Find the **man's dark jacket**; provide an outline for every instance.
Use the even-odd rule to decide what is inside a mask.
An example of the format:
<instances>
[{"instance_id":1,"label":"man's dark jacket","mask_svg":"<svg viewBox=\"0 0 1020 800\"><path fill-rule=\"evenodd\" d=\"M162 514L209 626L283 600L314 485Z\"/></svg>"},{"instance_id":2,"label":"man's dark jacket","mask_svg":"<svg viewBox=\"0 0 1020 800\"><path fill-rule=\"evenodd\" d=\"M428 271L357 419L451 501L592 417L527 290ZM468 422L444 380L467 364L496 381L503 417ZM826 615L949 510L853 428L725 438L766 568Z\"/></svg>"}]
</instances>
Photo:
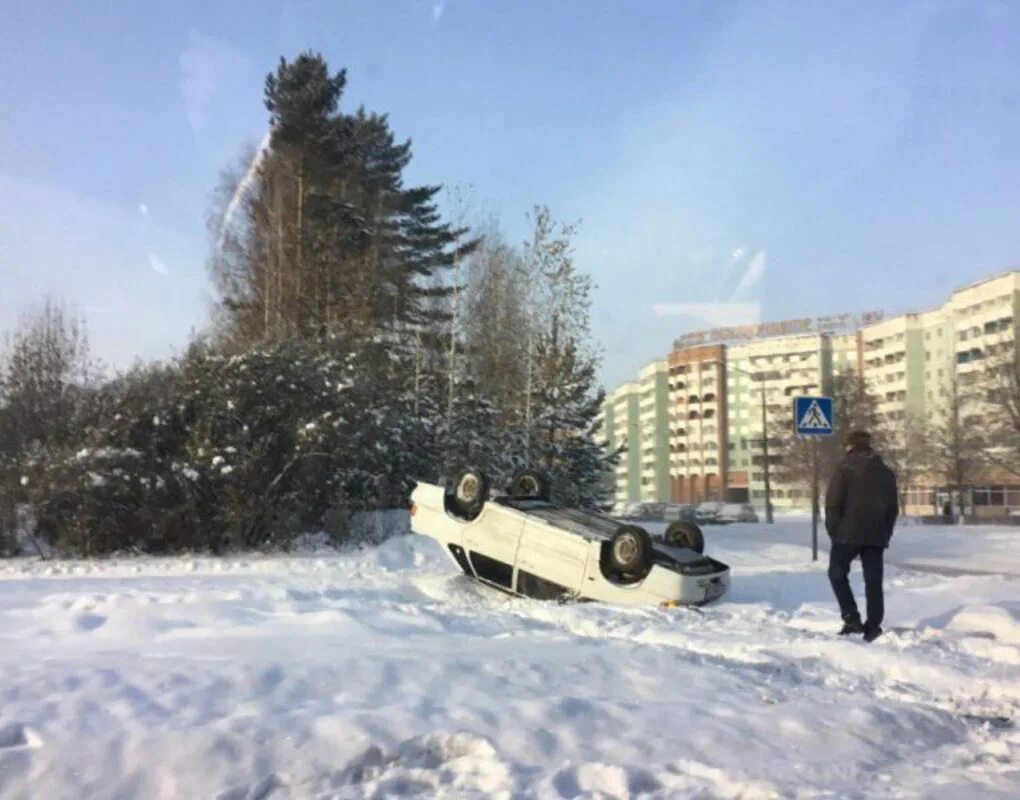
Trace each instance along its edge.
<instances>
[{"instance_id":1,"label":"man's dark jacket","mask_svg":"<svg viewBox=\"0 0 1020 800\"><path fill-rule=\"evenodd\" d=\"M895 476L878 455L870 450L853 450L846 455L831 478L826 493L826 528L833 542L869 546L888 546L898 512L898 496Z\"/></svg>"}]
</instances>

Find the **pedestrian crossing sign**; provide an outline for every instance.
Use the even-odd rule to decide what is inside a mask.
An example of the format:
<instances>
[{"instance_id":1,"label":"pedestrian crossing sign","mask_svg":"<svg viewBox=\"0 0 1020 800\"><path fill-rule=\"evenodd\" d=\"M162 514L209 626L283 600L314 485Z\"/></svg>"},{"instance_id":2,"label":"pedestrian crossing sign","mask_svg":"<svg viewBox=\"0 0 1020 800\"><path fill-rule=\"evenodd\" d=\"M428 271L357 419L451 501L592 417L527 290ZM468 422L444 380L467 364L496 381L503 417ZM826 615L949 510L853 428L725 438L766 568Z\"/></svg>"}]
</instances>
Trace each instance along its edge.
<instances>
[{"instance_id":1,"label":"pedestrian crossing sign","mask_svg":"<svg viewBox=\"0 0 1020 800\"><path fill-rule=\"evenodd\" d=\"M796 396L794 400L794 422L795 430L798 435L810 435L819 436L834 435L834 425L833 402L831 397L823 396Z\"/></svg>"}]
</instances>

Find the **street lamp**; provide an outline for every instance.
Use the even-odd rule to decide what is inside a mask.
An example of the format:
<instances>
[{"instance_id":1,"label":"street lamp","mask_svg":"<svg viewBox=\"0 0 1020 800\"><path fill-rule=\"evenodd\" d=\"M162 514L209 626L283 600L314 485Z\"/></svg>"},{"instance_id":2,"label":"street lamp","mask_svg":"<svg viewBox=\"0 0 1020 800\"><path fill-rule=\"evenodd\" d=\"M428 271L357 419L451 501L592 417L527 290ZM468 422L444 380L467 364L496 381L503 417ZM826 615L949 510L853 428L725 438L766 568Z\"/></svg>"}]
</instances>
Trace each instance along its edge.
<instances>
[{"instance_id":1,"label":"street lamp","mask_svg":"<svg viewBox=\"0 0 1020 800\"><path fill-rule=\"evenodd\" d=\"M766 521L769 525L773 523L773 511L771 499L770 473L766 405L766 373L751 373L726 363L726 369L741 373L756 381L760 381L761 387L761 436L764 473L765 507Z\"/></svg>"}]
</instances>

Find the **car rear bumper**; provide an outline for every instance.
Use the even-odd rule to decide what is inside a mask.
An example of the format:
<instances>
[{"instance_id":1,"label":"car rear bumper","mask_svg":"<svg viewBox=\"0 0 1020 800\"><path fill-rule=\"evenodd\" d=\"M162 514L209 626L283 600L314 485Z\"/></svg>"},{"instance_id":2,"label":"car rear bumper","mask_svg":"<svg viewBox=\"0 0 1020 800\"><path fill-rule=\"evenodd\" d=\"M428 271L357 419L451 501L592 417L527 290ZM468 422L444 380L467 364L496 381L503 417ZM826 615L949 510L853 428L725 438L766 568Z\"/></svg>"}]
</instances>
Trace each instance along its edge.
<instances>
[{"instance_id":1,"label":"car rear bumper","mask_svg":"<svg viewBox=\"0 0 1020 800\"><path fill-rule=\"evenodd\" d=\"M660 599L660 604L689 605L708 603L721 597L728 592L730 584L730 569L720 562L713 562L719 567L715 571L704 574L683 574L659 565L655 566L643 583L645 588Z\"/></svg>"}]
</instances>

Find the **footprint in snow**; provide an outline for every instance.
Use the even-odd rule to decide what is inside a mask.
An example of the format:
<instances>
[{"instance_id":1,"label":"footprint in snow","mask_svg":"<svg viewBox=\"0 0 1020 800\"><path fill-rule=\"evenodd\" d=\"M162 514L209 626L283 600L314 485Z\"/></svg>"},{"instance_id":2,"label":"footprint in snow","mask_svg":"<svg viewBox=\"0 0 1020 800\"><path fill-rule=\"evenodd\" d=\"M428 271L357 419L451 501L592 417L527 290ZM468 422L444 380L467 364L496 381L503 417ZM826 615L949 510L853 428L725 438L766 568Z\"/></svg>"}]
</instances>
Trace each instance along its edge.
<instances>
[{"instance_id":1,"label":"footprint in snow","mask_svg":"<svg viewBox=\"0 0 1020 800\"><path fill-rule=\"evenodd\" d=\"M86 631L93 631L103 626L107 621L107 617L97 614L86 614L79 615L76 619L76 623L79 629Z\"/></svg>"},{"instance_id":2,"label":"footprint in snow","mask_svg":"<svg viewBox=\"0 0 1020 800\"><path fill-rule=\"evenodd\" d=\"M216 796L216 800L268 800L275 790L284 788L286 784L277 774L271 774L265 778L253 784L236 787L222 792Z\"/></svg>"},{"instance_id":3,"label":"footprint in snow","mask_svg":"<svg viewBox=\"0 0 1020 800\"><path fill-rule=\"evenodd\" d=\"M21 723L12 723L0 728L0 750L4 750L24 748L35 749L41 747L42 739L34 729Z\"/></svg>"}]
</instances>

